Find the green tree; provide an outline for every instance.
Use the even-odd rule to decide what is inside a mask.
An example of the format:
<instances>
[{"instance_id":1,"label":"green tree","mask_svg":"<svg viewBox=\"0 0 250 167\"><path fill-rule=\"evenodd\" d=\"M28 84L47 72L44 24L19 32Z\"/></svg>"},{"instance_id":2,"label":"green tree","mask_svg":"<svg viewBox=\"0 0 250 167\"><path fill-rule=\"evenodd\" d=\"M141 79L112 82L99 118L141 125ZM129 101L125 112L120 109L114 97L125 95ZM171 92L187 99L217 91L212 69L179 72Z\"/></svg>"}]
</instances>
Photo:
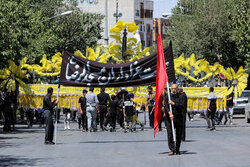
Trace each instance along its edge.
<instances>
[{"instance_id":1,"label":"green tree","mask_svg":"<svg viewBox=\"0 0 250 167\"><path fill-rule=\"evenodd\" d=\"M24 56L28 56L32 50L31 46L34 39L37 39L43 28L43 25L39 22L42 18L42 12L40 11L35 12L29 9L28 5L30 1L15 1L1 0L0 16L0 66L2 67L8 65L7 60L12 59L15 63L19 63L19 62Z\"/></svg>"},{"instance_id":2,"label":"green tree","mask_svg":"<svg viewBox=\"0 0 250 167\"><path fill-rule=\"evenodd\" d=\"M246 0L239 0L238 2L232 10L230 17L232 20L232 28L230 40L235 41L239 52L241 55L245 55L246 59L245 63L248 70L248 73L250 73L250 27L250 11L249 6L250 8L250 2Z\"/></svg>"},{"instance_id":3,"label":"green tree","mask_svg":"<svg viewBox=\"0 0 250 167\"><path fill-rule=\"evenodd\" d=\"M174 55L178 56L182 53L185 53L188 57L192 53L196 54L197 58L205 58L212 64L218 61L221 64L227 67L231 66L236 68L244 64L244 60L246 60L245 55L240 53L236 41L231 39L232 23L233 22L230 16L234 7L238 0L219 0L221 1L213 0L195 0L197 1L189 0L180 0L177 5L173 10L174 15L170 18L171 26L166 33L170 36L169 37L173 42Z\"/></svg>"},{"instance_id":4,"label":"green tree","mask_svg":"<svg viewBox=\"0 0 250 167\"><path fill-rule=\"evenodd\" d=\"M12 59L17 65L23 57L28 56L28 63L39 63L42 55L47 54L49 58L57 52L61 52L66 51L73 52L77 50L81 50L84 53L87 46L94 48L101 36L102 28L101 29L102 16L98 14L92 14L84 13L77 7L77 3L75 1L53 0L20 0L16 1L2 0L0 2L1 7L0 10L0 68L7 66L7 60ZM52 17L69 10L73 10L73 14L65 16L56 17L52 19Z\"/></svg>"}]
</instances>

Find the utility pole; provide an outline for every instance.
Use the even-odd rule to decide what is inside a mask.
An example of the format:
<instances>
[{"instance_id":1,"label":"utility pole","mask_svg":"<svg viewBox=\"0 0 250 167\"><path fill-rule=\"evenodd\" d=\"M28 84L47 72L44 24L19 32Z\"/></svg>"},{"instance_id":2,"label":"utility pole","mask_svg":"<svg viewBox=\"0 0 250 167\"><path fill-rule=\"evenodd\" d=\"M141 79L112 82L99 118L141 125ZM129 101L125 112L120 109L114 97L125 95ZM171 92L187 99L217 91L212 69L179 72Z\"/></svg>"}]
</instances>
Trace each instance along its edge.
<instances>
[{"instance_id":1,"label":"utility pole","mask_svg":"<svg viewBox=\"0 0 250 167\"><path fill-rule=\"evenodd\" d=\"M122 17L122 13L118 13L118 6L119 8L118 0L116 0L116 13L113 14L114 17L116 17L116 24L118 22L118 18L121 17Z\"/></svg>"}]
</instances>

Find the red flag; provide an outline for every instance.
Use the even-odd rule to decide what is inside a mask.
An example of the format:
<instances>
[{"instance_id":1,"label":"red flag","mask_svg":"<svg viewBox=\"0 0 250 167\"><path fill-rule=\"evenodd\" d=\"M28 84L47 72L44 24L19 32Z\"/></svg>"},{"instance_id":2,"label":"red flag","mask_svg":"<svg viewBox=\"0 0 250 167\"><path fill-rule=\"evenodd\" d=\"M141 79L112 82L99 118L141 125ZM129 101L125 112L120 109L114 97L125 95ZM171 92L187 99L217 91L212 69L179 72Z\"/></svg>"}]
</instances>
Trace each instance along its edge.
<instances>
[{"instance_id":1,"label":"red flag","mask_svg":"<svg viewBox=\"0 0 250 167\"><path fill-rule=\"evenodd\" d=\"M161 123L162 107L162 93L164 89L167 82L168 82L168 78L166 68L165 57L164 55L162 41L161 34L159 34L157 44L157 68L156 79L156 83L155 102L155 106L154 125L154 137L159 128L159 124Z\"/></svg>"}]
</instances>

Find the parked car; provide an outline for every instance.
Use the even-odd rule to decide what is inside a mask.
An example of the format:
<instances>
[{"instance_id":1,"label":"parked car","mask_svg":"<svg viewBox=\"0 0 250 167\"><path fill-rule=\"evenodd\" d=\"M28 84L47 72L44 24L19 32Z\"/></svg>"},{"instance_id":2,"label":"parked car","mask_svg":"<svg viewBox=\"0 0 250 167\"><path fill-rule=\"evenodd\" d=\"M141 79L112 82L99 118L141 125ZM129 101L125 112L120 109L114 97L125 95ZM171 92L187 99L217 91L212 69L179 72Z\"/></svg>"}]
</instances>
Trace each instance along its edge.
<instances>
[{"instance_id":1,"label":"parked car","mask_svg":"<svg viewBox=\"0 0 250 167\"><path fill-rule=\"evenodd\" d=\"M243 92L242 90L242 95L236 99L233 100L234 105L233 110L234 110L234 114L245 114L245 108L248 102L248 98L250 95L250 90L244 90Z\"/></svg>"}]
</instances>

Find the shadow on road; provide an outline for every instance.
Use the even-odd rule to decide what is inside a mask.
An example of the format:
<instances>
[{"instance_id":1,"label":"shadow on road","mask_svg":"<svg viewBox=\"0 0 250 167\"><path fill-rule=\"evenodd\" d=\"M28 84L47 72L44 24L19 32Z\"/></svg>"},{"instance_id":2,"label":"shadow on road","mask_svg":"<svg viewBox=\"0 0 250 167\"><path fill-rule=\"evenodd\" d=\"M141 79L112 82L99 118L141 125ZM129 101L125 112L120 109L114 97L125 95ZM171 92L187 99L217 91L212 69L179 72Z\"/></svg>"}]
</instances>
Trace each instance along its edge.
<instances>
[{"instance_id":1,"label":"shadow on road","mask_svg":"<svg viewBox=\"0 0 250 167\"><path fill-rule=\"evenodd\" d=\"M194 154L198 154L195 152L190 152L186 150L185 151L181 151L180 150L181 154L186 155L191 154L189 155ZM161 152L163 153L158 153L161 154L168 154L170 152Z\"/></svg>"},{"instance_id":2,"label":"shadow on road","mask_svg":"<svg viewBox=\"0 0 250 167\"><path fill-rule=\"evenodd\" d=\"M108 143L148 143L153 142L151 143L156 142L165 142L168 140L133 140L135 141L129 140L125 140L127 141L90 141L80 142L78 143L83 143L87 144L85 143L93 144L97 144L99 143L103 144Z\"/></svg>"},{"instance_id":3,"label":"shadow on road","mask_svg":"<svg viewBox=\"0 0 250 167\"><path fill-rule=\"evenodd\" d=\"M35 158L31 159L33 158L26 158L18 156L5 155L1 155L0 160L0 165L1 167L18 166L36 166L37 164L37 162L45 161L45 159Z\"/></svg>"}]
</instances>

